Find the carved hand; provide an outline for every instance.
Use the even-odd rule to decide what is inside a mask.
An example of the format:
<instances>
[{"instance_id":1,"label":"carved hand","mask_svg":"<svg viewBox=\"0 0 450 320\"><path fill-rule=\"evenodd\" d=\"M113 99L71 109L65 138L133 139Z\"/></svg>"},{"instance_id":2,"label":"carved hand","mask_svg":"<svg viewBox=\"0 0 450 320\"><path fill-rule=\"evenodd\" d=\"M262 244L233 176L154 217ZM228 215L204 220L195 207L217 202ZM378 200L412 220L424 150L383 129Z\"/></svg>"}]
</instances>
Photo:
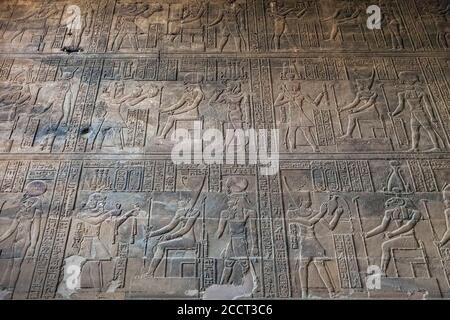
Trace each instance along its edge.
<instances>
[{"instance_id":1,"label":"carved hand","mask_svg":"<svg viewBox=\"0 0 450 320\"><path fill-rule=\"evenodd\" d=\"M31 247L30 247L27 253L27 257L31 257L30 258L34 257L35 253L35 247L33 246Z\"/></svg>"},{"instance_id":2,"label":"carved hand","mask_svg":"<svg viewBox=\"0 0 450 320\"><path fill-rule=\"evenodd\" d=\"M173 235L169 234L165 234L167 235L162 236L161 240L164 241L170 240L173 239Z\"/></svg>"}]
</instances>

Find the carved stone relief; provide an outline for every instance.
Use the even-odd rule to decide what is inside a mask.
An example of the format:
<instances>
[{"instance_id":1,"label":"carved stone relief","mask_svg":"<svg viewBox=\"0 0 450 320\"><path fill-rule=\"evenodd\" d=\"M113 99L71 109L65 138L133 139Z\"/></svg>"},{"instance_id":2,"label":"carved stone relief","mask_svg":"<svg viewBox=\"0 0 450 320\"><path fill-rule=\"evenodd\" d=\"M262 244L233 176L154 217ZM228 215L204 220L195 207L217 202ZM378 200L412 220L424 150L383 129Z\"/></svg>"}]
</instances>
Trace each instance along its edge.
<instances>
[{"instance_id":1,"label":"carved stone relief","mask_svg":"<svg viewBox=\"0 0 450 320\"><path fill-rule=\"evenodd\" d=\"M375 1L383 13L381 29L368 29L366 24L369 1L211 0L155 1L114 0L36 1L1 1L0 7L0 299L20 299L257 298L450 298L450 89L448 49L449 6L443 1ZM194 153L204 154L208 143L195 135L213 129L221 133L266 129L279 129L279 170L273 175L263 175L260 163L209 163L193 157L192 163L175 163L171 157L175 142L171 137L181 128L195 137ZM70 288L72 267L76 265L80 280L75 290ZM371 287L374 270L379 270L380 288ZM252 153L248 138L242 139L243 151Z\"/></svg>"}]
</instances>

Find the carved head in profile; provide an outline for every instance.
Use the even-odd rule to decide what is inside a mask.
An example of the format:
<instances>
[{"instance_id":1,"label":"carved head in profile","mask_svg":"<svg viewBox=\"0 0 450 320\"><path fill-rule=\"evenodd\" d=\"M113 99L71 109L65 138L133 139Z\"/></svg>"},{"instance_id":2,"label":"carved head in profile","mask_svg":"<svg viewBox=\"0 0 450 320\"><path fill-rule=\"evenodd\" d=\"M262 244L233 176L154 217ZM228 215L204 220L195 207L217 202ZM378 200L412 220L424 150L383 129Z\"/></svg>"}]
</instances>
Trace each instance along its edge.
<instances>
[{"instance_id":1,"label":"carved head in profile","mask_svg":"<svg viewBox=\"0 0 450 320\"><path fill-rule=\"evenodd\" d=\"M243 192L247 189L248 185L248 181L246 178L234 176L227 179L226 184L226 190L228 194L238 193L242 193Z\"/></svg>"},{"instance_id":2,"label":"carved head in profile","mask_svg":"<svg viewBox=\"0 0 450 320\"><path fill-rule=\"evenodd\" d=\"M109 86L107 90L107 91L109 94L109 96L113 98L122 96L124 93L125 85L123 81L120 81L116 82L112 82Z\"/></svg>"},{"instance_id":3,"label":"carved head in profile","mask_svg":"<svg viewBox=\"0 0 450 320\"><path fill-rule=\"evenodd\" d=\"M373 86L375 77L375 70L372 70L372 73L370 77L368 78L364 78L356 79L356 85L358 90L360 91L367 90L371 90Z\"/></svg>"},{"instance_id":4,"label":"carved head in profile","mask_svg":"<svg viewBox=\"0 0 450 320\"><path fill-rule=\"evenodd\" d=\"M242 91L241 87L241 83L238 81L227 81L226 86L227 86L227 90L232 93L237 94L241 92Z\"/></svg>"},{"instance_id":5,"label":"carved head in profile","mask_svg":"<svg viewBox=\"0 0 450 320\"><path fill-rule=\"evenodd\" d=\"M90 195L89 195L88 199L86 203L83 207L85 209L97 209L102 208L105 206L107 197L105 196L100 193L94 193Z\"/></svg>"},{"instance_id":6,"label":"carved head in profile","mask_svg":"<svg viewBox=\"0 0 450 320\"><path fill-rule=\"evenodd\" d=\"M399 73L399 79L401 83L406 85L408 86L412 86L419 82L420 82L418 74L414 72L410 71L404 71Z\"/></svg>"},{"instance_id":7,"label":"carved head in profile","mask_svg":"<svg viewBox=\"0 0 450 320\"><path fill-rule=\"evenodd\" d=\"M402 207L406 205L406 202L404 198L396 197L391 197L393 198L389 198L385 203L385 208L388 209L392 209L398 207Z\"/></svg>"},{"instance_id":8,"label":"carved head in profile","mask_svg":"<svg viewBox=\"0 0 450 320\"><path fill-rule=\"evenodd\" d=\"M143 93L143 89L141 85L137 85L133 87L131 94L133 97L137 97L141 95Z\"/></svg>"},{"instance_id":9,"label":"carved head in profile","mask_svg":"<svg viewBox=\"0 0 450 320\"><path fill-rule=\"evenodd\" d=\"M198 73L192 72L191 73L187 73L184 77L184 84L187 85L195 85L199 84L203 82L203 75Z\"/></svg>"},{"instance_id":10,"label":"carved head in profile","mask_svg":"<svg viewBox=\"0 0 450 320\"><path fill-rule=\"evenodd\" d=\"M40 180L36 180L29 183L25 186L25 192L23 198L26 199L34 197L37 197L45 193L47 189L46 183Z\"/></svg>"}]
</instances>

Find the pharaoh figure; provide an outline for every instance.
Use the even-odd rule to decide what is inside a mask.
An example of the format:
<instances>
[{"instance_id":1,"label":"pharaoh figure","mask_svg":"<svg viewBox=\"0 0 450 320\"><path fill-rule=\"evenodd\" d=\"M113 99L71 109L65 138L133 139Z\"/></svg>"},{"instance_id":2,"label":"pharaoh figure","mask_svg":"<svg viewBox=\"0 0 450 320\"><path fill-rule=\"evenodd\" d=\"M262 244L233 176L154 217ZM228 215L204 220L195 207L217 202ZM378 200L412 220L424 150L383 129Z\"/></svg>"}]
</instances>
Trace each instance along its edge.
<instances>
[{"instance_id":1,"label":"pharaoh figure","mask_svg":"<svg viewBox=\"0 0 450 320\"><path fill-rule=\"evenodd\" d=\"M97 135L94 139L94 143L97 150L107 146L110 147L114 147L118 146L122 150L124 146L124 130L127 126L124 114L125 110L140 103L146 99L151 98L157 95L158 91L157 87L151 87L148 91L144 91L143 86L137 85L130 94L125 94L125 87L124 82L121 81L117 82L112 82L108 88L100 95L100 100L104 105L105 109Z\"/></svg>"},{"instance_id":2,"label":"pharaoh figure","mask_svg":"<svg viewBox=\"0 0 450 320\"><path fill-rule=\"evenodd\" d=\"M356 79L356 84L357 92L355 97L353 101L347 105L343 107L339 108L339 112L341 112L349 110L348 119L347 129L345 134L340 138L352 138L352 135L358 121L363 120L369 120L378 119L380 116L376 107L376 101L378 94L372 89L374 81L375 73L373 70L371 78L365 79Z\"/></svg>"},{"instance_id":3,"label":"pharaoh figure","mask_svg":"<svg viewBox=\"0 0 450 320\"><path fill-rule=\"evenodd\" d=\"M290 37L288 28L288 24L286 20L288 15L294 12L296 12L297 19L301 17L306 13L306 8L299 11L295 8L289 8L285 7L282 1L278 0L276 1L271 1L269 5L268 14L273 20L273 33L272 42L274 50L279 50L281 43L281 38L284 34L289 42L289 43L294 44Z\"/></svg>"},{"instance_id":4,"label":"pharaoh figure","mask_svg":"<svg viewBox=\"0 0 450 320\"><path fill-rule=\"evenodd\" d=\"M25 192L22 198L17 212L10 226L4 233L0 235L0 243L13 236L12 246L11 248L12 256L8 263L7 268L2 277L2 287L12 292L16 286L17 281L19 277L22 264L25 257L34 257L36 253L37 245L40 234L43 227L42 222L42 216L43 212L42 203L42 198L47 189L46 185L43 181L37 180L29 183L25 188Z\"/></svg>"},{"instance_id":5,"label":"pharaoh figure","mask_svg":"<svg viewBox=\"0 0 450 320\"><path fill-rule=\"evenodd\" d=\"M281 122L287 125L287 131L285 137L285 144L290 153L296 148L296 134L298 129L301 130L305 138L314 151L317 152L318 148L310 130L315 126L311 119L307 116L303 109L303 105L305 101L317 106L320 104L325 93L326 92L320 92L314 100L307 95L303 95L301 91L301 86L299 82L291 80L282 86L281 91L278 95L273 106L281 108ZM288 111L286 115L285 105L288 105Z\"/></svg>"},{"instance_id":6,"label":"pharaoh figure","mask_svg":"<svg viewBox=\"0 0 450 320\"><path fill-rule=\"evenodd\" d=\"M332 24L329 38L325 40L327 41L336 40L336 37L338 34L340 26L353 24L357 22L358 18L361 14L361 9L353 2L345 0L343 1L341 6L337 7L332 15L321 20L322 21L331 21L331 25Z\"/></svg>"},{"instance_id":7,"label":"pharaoh figure","mask_svg":"<svg viewBox=\"0 0 450 320\"><path fill-rule=\"evenodd\" d=\"M26 74L22 72L14 77L12 81L6 83L0 87L2 92L0 94L0 121L12 121L17 120L17 117L22 113L29 113L30 106L33 104L33 95L31 91L30 84L31 78L30 74Z\"/></svg>"},{"instance_id":8,"label":"pharaoh figure","mask_svg":"<svg viewBox=\"0 0 450 320\"><path fill-rule=\"evenodd\" d=\"M28 10L25 14L19 17L10 19L12 23L13 22L17 28L10 39L11 42L18 38L22 41L22 39L26 31L31 30L42 30L46 28L47 19L53 16L59 12L56 4L51 0L45 0L36 8L32 8Z\"/></svg>"},{"instance_id":9,"label":"pharaoh figure","mask_svg":"<svg viewBox=\"0 0 450 320\"><path fill-rule=\"evenodd\" d=\"M83 232L78 255L85 259L81 267L82 272L85 272L85 268L89 267L87 273L89 276L89 287L96 288L101 291L103 287L102 262L111 260L112 256L106 245L100 238L100 233L103 222L109 219L115 221L115 224L122 224L126 219L140 210L137 206L135 208L123 214L120 208L120 205L116 205L115 209L107 210L105 208L107 197L99 193L93 193L89 196L87 201L78 213L76 218L83 223Z\"/></svg>"},{"instance_id":10,"label":"pharaoh figure","mask_svg":"<svg viewBox=\"0 0 450 320\"><path fill-rule=\"evenodd\" d=\"M6 151L10 151L13 143L12 137L22 116L28 118L35 102L35 98L38 91L32 90L31 88L32 72L32 66L30 66L27 71L22 71L10 81L0 85L0 130L7 133L6 140L2 146L2 149Z\"/></svg>"},{"instance_id":11,"label":"pharaoh figure","mask_svg":"<svg viewBox=\"0 0 450 320\"><path fill-rule=\"evenodd\" d=\"M402 27L401 18L399 18L397 14L392 10L390 10L384 15L383 16L384 21L387 25L391 40L392 49L395 50L399 50L404 48L403 37L402 39L401 31Z\"/></svg>"},{"instance_id":12,"label":"pharaoh figure","mask_svg":"<svg viewBox=\"0 0 450 320\"><path fill-rule=\"evenodd\" d=\"M227 208L221 212L218 227L216 233L218 239L222 237L226 229L228 229L229 240L224 250L222 251L221 256L224 260L224 267L220 282L222 284L231 284L236 280L232 278L236 265L240 266L243 277L250 271L253 281L253 289L255 290L258 285L258 279L251 258L258 254L258 246L255 220L256 216L255 210L251 209L250 203L248 202L246 193L244 192L248 183L246 179L242 179L230 178L227 182L228 195Z\"/></svg>"},{"instance_id":13,"label":"pharaoh figure","mask_svg":"<svg viewBox=\"0 0 450 320\"><path fill-rule=\"evenodd\" d=\"M40 145L41 150L50 152L57 134L58 130L62 126L67 126L72 112L75 101L75 97L72 87L71 78L60 82L57 87L55 93L51 99L49 99L47 103L34 108L36 110L40 113L38 116L44 124L44 137L41 142Z\"/></svg>"},{"instance_id":14,"label":"pharaoh figure","mask_svg":"<svg viewBox=\"0 0 450 320\"><path fill-rule=\"evenodd\" d=\"M0 106L2 110L0 114L8 113L9 115L7 118L10 120L14 118L16 113L16 110L23 106L31 103L32 96L28 77L24 74L20 74L14 78L13 81L9 82L2 88L2 92L0 95Z\"/></svg>"},{"instance_id":15,"label":"pharaoh figure","mask_svg":"<svg viewBox=\"0 0 450 320\"><path fill-rule=\"evenodd\" d=\"M198 107L205 97L202 89L200 85L203 79L200 75L189 73L184 77L184 92L180 99L172 105L169 106L160 110L161 113L169 113L165 124L161 132L158 136L158 139L165 139L167 135L173 127L177 121L192 121L199 120L199 112Z\"/></svg>"},{"instance_id":16,"label":"pharaoh figure","mask_svg":"<svg viewBox=\"0 0 450 320\"><path fill-rule=\"evenodd\" d=\"M447 8L448 9L444 9L438 10L433 14L433 18L436 29L436 41L439 46L444 49L449 49L448 37L450 29L448 17L450 4L449 4Z\"/></svg>"},{"instance_id":17,"label":"pharaoh figure","mask_svg":"<svg viewBox=\"0 0 450 320\"><path fill-rule=\"evenodd\" d=\"M184 31L188 31L190 29L199 29L203 28L202 17L206 15L207 9L207 1L201 0L193 0L188 4L183 6L181 10L181 14L175 18L169 18L168 23L168 34L170 37L170 41L173 42L177 37L181 37Z\"/></svg>"},{"instance_id":18,"label":"pharaoh figure","mask_svg":"<svg viewBox=\"0 0 450 320\"><path fill-rule=\"evenodd\" d=\"M420 129L422 128L428 135L433 146L433 147L427 151L440 151L441 149L438 142L438 136L432 123L437 123L436 116L428 95L420 86L419 78L417 74L413 72L407 72L407 71L399 73L399 78L404 86L404 90L398 93L398 107L390 114L394 117L401 113L405 107L409 108L412 145L408 151L417 152L420 140Z\"/></svg>"},{"instance_id":19,"label":"pharaoh figure","mask_svg":"<svg viewBox=\"0 0 450 320\"><path fill-rule=\"evenodd\" d=\"M243 124L249 122L248 106L249 100L248 95L242 90L242 86L240 81L227 81L225 89L216 92L210 99L210 103L217 103L226 105L227 119L229 123L231 123L233 129L243 129Z\"/></svg>"},{"instance_id":20,"label":"pharaoh figure","mask_svg":"<svg viewBox=\"0 0 450 320\"><path fill-rule=\"evenodd\" d=\"M111 46L111 51L119 51L125 38L130 42L134 50L138 50L139 47L138 36L142 31L137 23L137 19L141 17L147 19L155 13L162 10L162 6L158 4L154 6L137 2L132 4L122 4L115 15L117 16L114 29L115 32Z\"/></svg>"},{"instance_id":21,"label":"pharaoh figure","mask_svg":"<svg viewBox=\"0 0 450 320\"><path fill-rule=\"evenodd\" d=\"M308 298L308 283L309 267L312 261L318 272L320 277L329 293L330 297L335 296L335 289L331 280L330 275L326 267L326 261L331 259L327 254L325 249L319 241L316 234L315 227L318 222L323 221L325 226L327 226L331 231L335 229L344 211L345 206L342 199L336 195L330 195L328 200L321 205L318 212L308 208L304 208L301 213L299 208L287 210L288 216L292 216L291 222L296 222L299 226L299 273L301 288L302 298ZM304 215L305 212L311 212L309 216ZM306 206L311 204L309 201Z\"/></svg>"},{"instance_id":22,"label":"pharaoh figure","mask_svg":"<svg viewBox=\"0 0 450 320\"><path fill-rule=\"evenodd\" d=\"M245 14L241 5L237 4L237 0L227 0L227 4L225 8L219 9L219 13L216 19L207 26L212 27L220 24L220 30L221 38L219 44L219 51L222 52L230 37L231 36L233 38L236 50L239 52L241 52L246 43L244 38L245 24Z\"/></svg>"}]
</instances>

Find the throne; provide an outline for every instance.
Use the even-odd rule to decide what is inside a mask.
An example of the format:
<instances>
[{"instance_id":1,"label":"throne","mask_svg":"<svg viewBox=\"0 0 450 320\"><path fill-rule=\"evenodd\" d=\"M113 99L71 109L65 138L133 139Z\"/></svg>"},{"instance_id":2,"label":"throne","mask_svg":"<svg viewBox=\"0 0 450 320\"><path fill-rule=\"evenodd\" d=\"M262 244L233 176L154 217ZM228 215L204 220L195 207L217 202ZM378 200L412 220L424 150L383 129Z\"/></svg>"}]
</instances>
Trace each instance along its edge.
<instances>
[{"instance_id":1,"label":"throne","mask_svg":"<svg viewBox=\"0 0 450 320\"><path fill-rule=\"evenodd\" d=\"M403 248L391 248L391 258L394 268L395 276L405 278L431 278L431 276L428 264L428 259L425 250L423 242L419 239L419 247Z\"/></svg>"},{"instance_id":2,"label":"throne","mask_svg":"<svg viewBox=\"0 0 450 320\"><path fill-rule=\"evenodd\" d=\"M196 243L194 247L190 248L184 248L180 249L176 248L165 249L163 261L164 265L164 277L187 278L194 278L198 277L198 263L197 263L200 258L201 250L201 243Z\"/></svg>"}]
</instances>

